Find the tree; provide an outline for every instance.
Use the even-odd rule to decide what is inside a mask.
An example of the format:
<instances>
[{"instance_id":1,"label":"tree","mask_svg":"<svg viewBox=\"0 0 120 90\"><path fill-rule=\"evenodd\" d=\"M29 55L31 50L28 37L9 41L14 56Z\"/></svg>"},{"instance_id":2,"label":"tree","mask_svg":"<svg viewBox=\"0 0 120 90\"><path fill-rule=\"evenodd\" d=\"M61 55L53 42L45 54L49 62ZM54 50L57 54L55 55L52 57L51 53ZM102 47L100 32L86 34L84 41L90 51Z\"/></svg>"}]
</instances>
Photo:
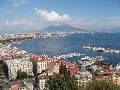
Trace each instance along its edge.
<instances>
[{"instance_id":1,"label":"tree","mask_svg":"<svg viewBox=\"0 0 120 90\"><path fill-rule=\"evenodd\" d=\"M65 75L67 76L58 76L58 75L54 77L51 77L46 81L45 88L51 90L77 90L77 86L75 82L74 83L74 79L69 76Z\"/></svg>"},{"instance_id":2,"label":"tree","mask_svg":"<svg viewBox=\"0 0 120 90\"><path fill-rule=\"evenodd\" d=\"M64 66L62 62L59 69L59 73L62 75L70 75L70 71L68 70L67 69L65 64Z\"/></svg>"},{"instance_id":3,"label":"tree","mask_svg":"<svg viewBox=\"0 0 120 90\"><path fill-rule=\"evenodd\" d=\"M26 72L23 72L20 70L17 71L17 75L16 79L20 80L19 79L21 80L31 78L34 76L29 75L28 76Z\"/></svg>"},{"instance_id":4,"label":"tree","mask_svg":"<svg viewBox=\"0 0 120 90\"><path fill-rule=\"evenodd\" d=\"M86 90L120 90L120 87L114 84L112 81L108 80L95 80L93 81L88 83L86 87Z\"/></svg>"},{"instance_id":5,"label":"tree","mask_svg":"<svg viewBox=\"0 0 120 90\"><path fill-rule=\"evenodd\" d=\"M3 67L1 63L0 66L0 74L3 73Z\"/></svg>"}]
</instances>

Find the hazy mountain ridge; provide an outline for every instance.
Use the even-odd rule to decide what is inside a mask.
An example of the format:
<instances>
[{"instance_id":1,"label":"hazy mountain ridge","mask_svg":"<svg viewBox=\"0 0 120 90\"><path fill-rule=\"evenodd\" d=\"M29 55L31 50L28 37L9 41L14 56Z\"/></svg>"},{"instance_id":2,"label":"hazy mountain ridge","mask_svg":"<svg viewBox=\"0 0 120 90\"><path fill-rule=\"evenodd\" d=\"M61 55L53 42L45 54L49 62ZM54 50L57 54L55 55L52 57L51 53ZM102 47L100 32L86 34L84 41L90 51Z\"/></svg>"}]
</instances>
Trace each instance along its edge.
<instances>
[{"instance_id":1,"label":"hazy mountain ridge","mask_svg":"<svg viewBox=\"0 0 120 90\"><path fill-rule=\"evenodd\" d=\"M109 29L99 29L93 30L89 29L91 30L87 29L84 29L71 26L67 24L62 24L64 25L51 25L43 29L31 30L32 29L28 30L23 30L25 29L21 30L0 30L0 34L3 34L8 33L6 34L10 33L8 34L17 33L22 33L37 32L43 32L48 33L46 32L53 33L93 33L91 32L97 33L95 32L100 33L120 33L120 27Z\"/></svg>"},{"instance_id":2,"label":"hazy mountain ridge","mask_svg":"<svg viewBox=\"0 0 120 90\"><path fill-rule=\"evenodd\" d=\"M58 25L60 26L54 25L48 26L48 27L40 31L44 32L55 33L85 33L90 31L88 30L82 29L70 26L71 25L64 24L66 25Z\"/></svg>"}]
</instances>

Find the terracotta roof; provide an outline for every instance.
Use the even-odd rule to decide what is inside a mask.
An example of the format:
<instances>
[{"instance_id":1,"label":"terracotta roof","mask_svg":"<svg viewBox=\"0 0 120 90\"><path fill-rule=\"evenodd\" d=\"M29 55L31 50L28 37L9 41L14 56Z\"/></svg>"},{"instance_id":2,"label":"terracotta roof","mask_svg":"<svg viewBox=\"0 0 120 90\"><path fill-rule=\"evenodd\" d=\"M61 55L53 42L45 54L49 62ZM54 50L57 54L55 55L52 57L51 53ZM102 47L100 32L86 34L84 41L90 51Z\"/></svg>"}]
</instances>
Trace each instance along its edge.
<instances>
[{"instance_id":1,"label":"terracotta roof","mask_svg":"<svg viewBox=\"0 0 120 90\"><path fill-rule=\"evenodd\" d=\"M12 85L10 89L11 90L20 90L18 88L20 87L16 84L17 85Z\"/></svg>"},{"instance_id":2,"label":"terracotta roof","mask_svg":"<svg viewBox=\"0 0 120 90\"><path fill-rule=\"evenodd\" d=\"M105 75L114 74L111 72L99 72L96 74L105 74L103 75L107 74Z\"/></svg>"},{"instance_id":3,"label":"terracotta roof","mask_svg":"<svg viewBox=\"0 0 120 90\"><path fill-rule=\"evenodd\" d=\"M26 84L25 86L24 81L20 80L15 83L20 87L26 87Z\"/></svg>"}]
</instances>

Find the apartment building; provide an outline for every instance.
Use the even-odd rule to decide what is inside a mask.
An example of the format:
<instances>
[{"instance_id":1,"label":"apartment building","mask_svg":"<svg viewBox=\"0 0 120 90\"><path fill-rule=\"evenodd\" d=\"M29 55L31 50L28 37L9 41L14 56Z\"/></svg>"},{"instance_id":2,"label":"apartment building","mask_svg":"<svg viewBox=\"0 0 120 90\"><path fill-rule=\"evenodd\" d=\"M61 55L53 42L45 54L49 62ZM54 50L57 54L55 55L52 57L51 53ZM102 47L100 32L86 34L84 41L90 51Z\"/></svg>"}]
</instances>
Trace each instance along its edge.
<instances>
[{"instance_id":1,"label":"apartment building","mask_svg":"<svg viewBox=\"0 0 120 90\"><path fill-rule=\"evenodd\" d=\"M23 58L15 59L11 59L3 61L7 64L8 70L8 75L10 76L8 76L10 80L12 79L16 79L17 75L17 71L20 70L23 72L25 72L29 75L33 75L33 65L30 59L30 57L21 57Z\"/></svg>"}]
</instances>

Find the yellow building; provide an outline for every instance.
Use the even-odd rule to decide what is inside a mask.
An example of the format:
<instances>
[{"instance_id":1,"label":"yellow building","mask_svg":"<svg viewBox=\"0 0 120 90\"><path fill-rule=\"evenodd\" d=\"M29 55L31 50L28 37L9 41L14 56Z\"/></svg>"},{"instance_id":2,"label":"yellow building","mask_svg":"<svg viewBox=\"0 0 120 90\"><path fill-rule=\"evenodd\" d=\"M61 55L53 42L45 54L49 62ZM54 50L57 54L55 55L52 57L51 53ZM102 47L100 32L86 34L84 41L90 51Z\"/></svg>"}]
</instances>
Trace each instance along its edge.
<instances>
[{"instance_id":1,"label":"yellow building","mask_svg":"<svg viewBox=\"0 0 120 90\"><path fill-rule=\"evenodd\" d=\"M114 73L112 80L113 80L113 84L114 82L115 84L120 86L120 76L115 74Z\"/></svg>"}]
</instances>

